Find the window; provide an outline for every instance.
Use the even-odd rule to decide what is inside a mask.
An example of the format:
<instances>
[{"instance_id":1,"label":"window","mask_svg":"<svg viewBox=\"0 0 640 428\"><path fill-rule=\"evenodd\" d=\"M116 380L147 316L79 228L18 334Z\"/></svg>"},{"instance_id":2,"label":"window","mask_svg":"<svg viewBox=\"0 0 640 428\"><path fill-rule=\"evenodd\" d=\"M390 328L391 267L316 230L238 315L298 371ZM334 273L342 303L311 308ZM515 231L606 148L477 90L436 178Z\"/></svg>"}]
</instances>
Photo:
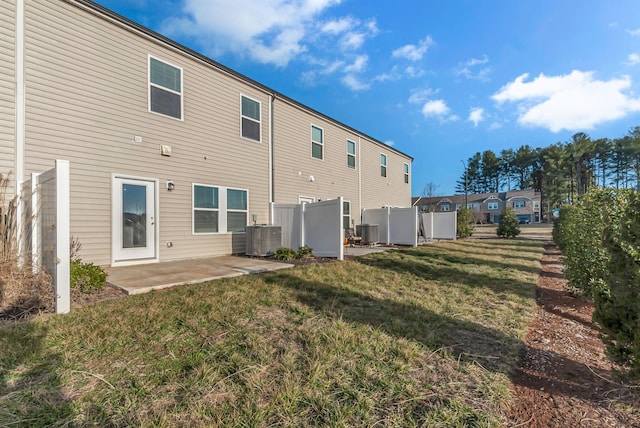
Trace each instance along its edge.
<instances>
[{"instance_id":1,"label":"window","mask_svg":"<svg viewBox=\"0 0 640 428\"><path fill-rule=\"evenodd\" d=\"M450 208L449 204L444 204L440 206L441 211L447 211L447 213L450 209Z\"/></svg>"},{"instance_id":2,"label":"window","mask_svg":"<svg viewBox=\"0 0 640 428\"><path fill-rule=\"evenodd\" d=\"M217 187L198 185L193 184L193 233L217 233L219 230L219 190Z\"/></svg>"},{"instance_id":3,"label":"window","mask_svg":"<svg viewBox=\"0 0 640 428\"><path fill-rule=\"evenodd\" d=\"M384 154L380 154L380 172L382 177L387 177L387 156Z\"/></svg>"},{"instance_id":4,"label":"window","mask_svg":"<svg viewBox=\"0 0 640 428\"><path fill-rule=\"evenodd\" d=\"M322 160L323 158L323 131L321 128L314 126L311 127L312 153L312 157Z\"/></svg>"},{"instance_id":5,"label":"window","mask_svg":"<svg viewBox=\"0 0 640 428\"><path fill-rule=\"evenodd\" d=\"M227 232L245 232L248 218L247 195L247 190L227 189Z\"/></svg>"},{"instance_id":6,"label":"window","mask_svg":"<svg viewBox=\"0 0 640 428\"><path fill-rule=\"evenodd\" d=\"M182 69L169 64L149 56L149 111L182 120L182 105L183 101L182 96Z\"/></svg>"},{"instance_id":7,"label":"window","mask_svg":"<svg viewBox=\"0 0 640 428\"><path fill-rule=\"evenodd\" d=\"M525 206L525 201L514 201L513 204L513 208L524 208Z\"/></svg>"},{"instance_id":8,"label":"window","mask_svg":"<svg viewBox=\"0 0 640 428\"><path fill-rule=\"evenodd\" d=\"M256 101L244 96L241 96L241 131L242 137L260 142L261 140L260 102Z\"/></svg>"},{"instance_id":9,"label":"window","mask_svg":"<svg viewBox=\"0 0 640 428\"><path fill-rule=\"evenodd\" d=\"M472 203L467 203L467 206L466 204L467 209L472 210L474 209L474 204Z\"/></svg>"},{"instance_id":10,"label":"window","mask_svg":"<svg viewBox=\"0 0 640 428\"><path fill-rule=\"evenodd\" d=\"M208 234L232 232L245 232L248 221L248 191L246 190L228 188L220 186L213 186L198 184L193 184L193 234Z\"/></svg>"},{"instance_id":11,"label":"window","mask_svg":"<svg viewBox=\"0 0 640 428\"><path fill-rule=\"evenodd\" d=\"M455 206L455 210L457 211L461 209L462 205L463 204L456 204Z\"/></svg>"},{"instance_id":12,"label":"window","mask_svg":"<svg viewBox=\"0 0 640 428\"><path fill-rule=\"evenodd\" d=\"M348 140L347 141L347 167L355 169L356 167L356 143L352 141Z\"/></svg>"},{"instance_id":13,"label":"window","mask_svg":"<svg viewBox=\"0 0 640 428\"><path fill-rule=\"evenodd\" d=\"M540 209L538 208L540 208L540 202L538 201L534 201L534 208Z\"/></svg>"},{"instance_id":14,"label":"window","mask_svg":"<svg viewBox=\"0 0 640 428\"><path fill-rule=\"evenodd\" d=\"M347 229L351 228L350 204L350 202L348 201L343 201L343 229Z\"/></svg>"},{"instance_id":15,"label":"window","mask_svg":"<svg viewBox=\"0 0 640 428\"><path fill-rule=\"evenodd\" d=\"M407 184L409 183L409 165L406 163L404 163L404 183Z\"/></svg>"},{"instance_id":16,"label":"window","mask_svg":"<svg viewBox=\"0 0 640 428\"><path fill-rule=\"evenodd\" d=\"M497 210L498 208L498 202L489 202L488 205L488 209L491 210Z\"/></svg>"}]
</instances>

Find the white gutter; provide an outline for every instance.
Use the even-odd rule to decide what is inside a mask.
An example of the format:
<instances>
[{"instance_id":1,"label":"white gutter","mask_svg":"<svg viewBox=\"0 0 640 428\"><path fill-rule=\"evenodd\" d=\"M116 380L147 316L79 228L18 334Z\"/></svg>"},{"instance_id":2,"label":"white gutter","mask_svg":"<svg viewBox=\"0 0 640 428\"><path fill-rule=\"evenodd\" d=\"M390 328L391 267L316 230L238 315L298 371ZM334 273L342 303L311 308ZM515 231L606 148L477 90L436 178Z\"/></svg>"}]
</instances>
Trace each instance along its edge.
<instances>
[{"instance_id":1,"label":"white gutter","mask_svg":"<svg viewBox=\"0 0 640 428\"><path fill-rule=\"evenodd\" d=\"M274 174L273 151L273 145L274 141L273 136L273 115L274 99L273 95L269 95L268 126L268 181L269 207L270 205L269 214L269 224L273 224L273 211L271 208L272 204L274 201Z\"/></svg>"},{"instance_id":2,"label":"white gutter","mask_svg":"<svg viewBox=\"0 0 640 428\"><path fill-rule=\"evenodd\" d=\"M363 210L362 205L362 181L361 170L362 172L361 163L361 139L362 138L358 137L358 160L357 164L358 172L358 204L360 211L360 223L362 223L362 214Z\"/></svg>"},{"instance_id":3,"label":"white gutter","mask_svg":"<svg viewBox=\"0 0 640 428\"><path fill-rule=\"evenodd\" d=\"M25 7L24 0L16 0L15 45L15 194L19 196L21 192L20 185L24 178L25 128L25 83L24 68L25 54L24 50L25 30L25 22L24 15Z\"/></svg>"}]
</instances>

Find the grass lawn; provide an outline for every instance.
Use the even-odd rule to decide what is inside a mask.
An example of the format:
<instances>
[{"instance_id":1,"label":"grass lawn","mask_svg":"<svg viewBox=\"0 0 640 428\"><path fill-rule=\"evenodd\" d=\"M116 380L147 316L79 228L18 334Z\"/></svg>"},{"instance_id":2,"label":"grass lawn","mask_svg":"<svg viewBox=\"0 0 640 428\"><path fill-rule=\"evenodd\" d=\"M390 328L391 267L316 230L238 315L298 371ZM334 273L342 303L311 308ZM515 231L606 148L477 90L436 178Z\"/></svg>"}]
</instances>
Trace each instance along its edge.
<instances>
[{"instance_id":1,"label":"grass lawn","mask_svg":"<svg viewBox=\"0 0 640 428\"><path fill-rule=\"evenodd\" d=\"M532 318L542 242L482 239L451 242L370 255L357 260L302 266L275 273L222 280L89 305L64 316L47 316L28 322L0 327L0 426L199 426L500 426L509 404L509 375L517 360L528 321Z\"/></svg>"}]
</instances>

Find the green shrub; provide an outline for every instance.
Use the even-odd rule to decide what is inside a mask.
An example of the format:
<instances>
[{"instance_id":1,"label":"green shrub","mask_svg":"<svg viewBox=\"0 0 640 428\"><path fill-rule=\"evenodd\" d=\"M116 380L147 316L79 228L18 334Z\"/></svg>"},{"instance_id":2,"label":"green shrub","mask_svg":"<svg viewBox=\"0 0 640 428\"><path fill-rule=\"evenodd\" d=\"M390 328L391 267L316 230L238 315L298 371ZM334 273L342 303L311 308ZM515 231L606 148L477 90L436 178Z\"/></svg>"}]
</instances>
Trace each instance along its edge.
<instances>
[{"instance_id":1,"label":"green shrub","mask_svg":"<svg viewBox=\"0 0 640 428\"><path fill-rule=\"evenodd\" d=\"M274 254L274 258L277 260L286 261L295 259L297 257L297 253L293 249L285 247L281 247L276 250Z\"/></svg>"},{"instance_id":2,"label":"green shrub","mask_svg":"<svg viewBox=\"0 0 640 428\"><path fill-rule=\"evenodd\" d=\"M304 245L306 246L299 247L297 254L298 258L304 258L313 257L313 249L308 246Z\"/></svg>"},{"instance_id":3,"label":"green shrub","mask_svg":"<svg viewBox=\"0 0 640 428\"><path fill-rule=\"evenodd\" d=\"M475 221L474 215L472 211L465 207L462 207L457 213L457 237L462 238L468 237L472 235Z\"/></svg>"},{"instance_id":4,"label":"green shrub","mask_svg":"<svg viewBox=\"0 0 640 428\"><path fill-rule=\"evenodd\" d=\"M70 261L70 284L71 288L85 294L90 294L104 288L106 281L107 273L99 266L97 266L92 263L85 263L78 259Z\"/></svg>"},{"instance_id":5,"label":"green shrub","mask_svg":"<svg viewBox=\"0 0 640 428\"><path fill-rule=\"evenodd\" d=\"M500 218L499 224L497 230L497 235L501 237L509 238L513 238L520 234L520 229L517 217L515 213L511 208L507 207L504 211Z\"/></svg>"}]
</instances>

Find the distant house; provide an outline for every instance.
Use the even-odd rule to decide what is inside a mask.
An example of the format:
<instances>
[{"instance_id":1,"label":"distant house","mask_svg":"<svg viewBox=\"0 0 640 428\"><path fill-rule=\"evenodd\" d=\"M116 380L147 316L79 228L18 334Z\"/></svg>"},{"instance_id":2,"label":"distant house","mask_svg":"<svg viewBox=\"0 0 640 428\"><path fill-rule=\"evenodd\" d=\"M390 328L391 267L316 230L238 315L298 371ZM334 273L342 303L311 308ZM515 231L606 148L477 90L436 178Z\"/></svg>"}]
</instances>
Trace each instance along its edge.
<instances>
[{"instance_id":1,"label":"distant house","mask_svg":"<svg viewBox=\"0 0 640 428\"><path fill-rule=\"evenodd\" d=\"M465 205L465 197L467 206L474 214L476 221L480 223L498 223L503 212L506 207L512 208L521 223L539 223L541 219L541 194L532 190L524 190L479 194L460 195L427 197L412 197L412 205L419 207L419 211L444 212L458 210Z\"/></svg>"}]
</instances>

